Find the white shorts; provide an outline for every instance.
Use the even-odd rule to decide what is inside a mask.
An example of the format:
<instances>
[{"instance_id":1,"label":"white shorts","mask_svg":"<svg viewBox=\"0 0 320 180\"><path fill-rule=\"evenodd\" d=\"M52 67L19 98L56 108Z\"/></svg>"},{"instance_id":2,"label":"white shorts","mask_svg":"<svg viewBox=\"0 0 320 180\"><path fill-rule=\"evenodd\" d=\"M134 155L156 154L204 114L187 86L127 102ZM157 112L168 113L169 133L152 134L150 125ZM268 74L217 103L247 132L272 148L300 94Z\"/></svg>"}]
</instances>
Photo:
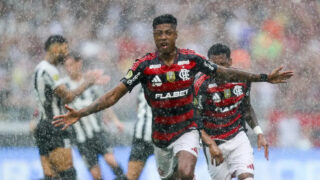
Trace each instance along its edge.
<instances>
[{"instance_id":1,"label":"white shorts","mask_svg":"<svg viewBox=\"0 0 320 180\"><path fill-rule=\"evenodd\" d=\"M161 179L166 179L171 177L177 164L177 159L176 154L181 151L186 151L192 154L197 157L200 146L200 138L199 131L197 130L193 130L183 134L183 135L169 145L168 147L164 148L160 148L156 146L154 146L154 151L158 172L159 174Z\"/></svg>"},{"instance_id":2,"label":"white shorts","mask_svg":"<svg viewBox=\"0 0 320 180\"><path fill-rule=\"evenodd\" d=\"M237 177L241 174L245 173L249 173L254 174L254 167L253 162L254 164L253 150L251 146L250 142L245 132L241 131L233 138L219 145L224 157L224 162L218 166L211 162L211 157L208 146L204 148L204 149L207 160L208 167L211 178L215 180L230 180L232 175L234 175Z\"/></svg>"}]
</instances>

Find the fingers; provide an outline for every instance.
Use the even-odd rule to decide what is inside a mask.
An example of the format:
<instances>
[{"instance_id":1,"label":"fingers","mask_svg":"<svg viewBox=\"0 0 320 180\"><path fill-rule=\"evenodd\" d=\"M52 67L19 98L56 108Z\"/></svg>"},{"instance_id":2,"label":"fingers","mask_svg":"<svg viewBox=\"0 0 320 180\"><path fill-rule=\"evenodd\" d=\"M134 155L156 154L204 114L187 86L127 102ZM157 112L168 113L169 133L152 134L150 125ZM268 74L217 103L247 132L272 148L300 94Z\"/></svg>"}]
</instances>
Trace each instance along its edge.
<instances>
[{"instance_id":1,"label":"fingers","mask_svg":"<svg viewBox=\"0 0 320 180\"><path fill-rule=\"evenodd\" d=\"M69 126L69 124L65 124L62 129L63 130L67 129Z\"/></svg>"},{"instance_id":2,"label":"fingers","mask_svg":"<svg viewBox=\"0 0 320 180\"><path fill-rule=\"evenodd\" d=\"M56 115L58 116L54 116L53 119L59 121L57 120L62 119L66 116L64 115ZM57 121L53 121L52 123L56 122Z\"/></svg>"},{"instance_id":3,"label":"fingers","mask_svg":"<svg viewBox=\"0 0 320 180\"><path fill-rule=\"evenodd\" d=\"M52 122L52 124L56 127L58 127L65 124L62 118L61 120L57 120Z\"/></svg>"},{"instance_id":4,"label":"fingers","mask_svg":"<svg viewBox=\"0 0 320 180\"><path fill-rule=\"evenodd\" d=\"M70 111L74 111L74 109L69 106L70 105L65 104L65 108Z\"/></svg>"},{"instance_id":5,"label":"fingers","mask_svg":"<svg viewBox=\"0 0 320 180\"><path fill-rule=\"evenodd\" d=\"M265 153L264 151L265 157L268 161L269 159L269 150L268 145L267 143L264 147L264 149Z\"/></svg>"}]
</instances>

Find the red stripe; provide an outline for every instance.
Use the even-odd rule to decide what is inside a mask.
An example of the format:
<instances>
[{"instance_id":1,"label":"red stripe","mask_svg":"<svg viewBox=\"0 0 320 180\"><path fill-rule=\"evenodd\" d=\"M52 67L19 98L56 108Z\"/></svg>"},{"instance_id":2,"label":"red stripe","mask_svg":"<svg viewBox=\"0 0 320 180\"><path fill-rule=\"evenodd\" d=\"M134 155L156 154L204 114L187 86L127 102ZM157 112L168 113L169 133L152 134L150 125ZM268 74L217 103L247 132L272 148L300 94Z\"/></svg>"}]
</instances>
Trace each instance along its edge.
<instances>
[{"instance_id":1,"label":"red stripe","mask_svg":"<svg viewBox=\"0 0 320 180\"><path fill-rule=\"evenodd\" d=\"M241 115L239 113L238 116L233 119L234 120L227 122L229 123L223 124L215 124L211 122L205 121L204 123L205 127L210 129L221 128L226 127L231 125L235 122L240 119Z\"/></svg>"},{"instance_id":2,"label":"red stripe","mask_svg":"<svg viewBox=\"0 0 320 180\"><path fill-rule=\"evenodd\" d=\"M220 85L216 87L208 88L207 92L209 93L220 92L225 90L226 89L230 89L237 85L242 86L244 86L246 89L247 85L244 83L229 83L221 85Z\"/></svg>"},{"instance_id":3,"label":"red stripe","mask_svg":"<svg viewBox=\"0 0 320 180\"><path fill-rule=\"evenodd\" d=\"M169 141L173 138L182 133L188 129L192 127L197 127L197 124L194 122L193 121L190 125L184 128L179 130L179 131L171 133L163 133L156 131L154 131L152 136L153 138L154 139L162 141Z\"/></svg>"},{"instance_id":4,"label":"red stripe","mask_svg":"<svg viewBox=\"0 0 320 180\"><path fill-rule=\"evenodd\" d=\"M210 117L220 118L224 118L232 115L236 113L238 109L238 107L230 111L228 111L224 113L220 113L209 111L210 110L205 111L204 115Z\"/></svg>"},{"instance_id":5,"label":"red stripe","mask_svg":"<svg viewBox=\"0 0 320 180\"><path fill-rule=\"evenodd\" d=\"M193 95L191 93L189 96L177 99L158 100L150 100L150 103L153 108L170 108L183 106L188 104L192 103L193 99Z\"/></svg>"},{"instance_id":6,"label":"red stripe","mask_svg":"<svg viewBox=\"0 0 320 180\"><path fill-rule=\"evenodd\" d=\"M238 125L238 126L226 133L220 134L221 135L210 136L212 140L213 139L224 139L237 132L238 132L239 128L240 130L241 125Z\"/></svg>"},{"instance_id":7,"label":"red stripe","mask_svg":"<svg viewBox=\"0 0 320 180\"><path fill-rule=\"evenodd\" d=\"M136 61L133 65L131 69L134 71L135 71L140 64L145 61L155 59L156 55L156 53L150 53L141 58L137 60Z\"/></svg>"},{"instance_id":8,"label":"red stripe","mask_svg":"<svg viewBox=\"0 0 320 180\"><path fill-rule=\"evenodd\" d=\"M155 118L155 123L170 125L176 124L187 120L193 118L194 112L195 111L191 110L189 112L179 115L167 117L161 117L159 116Z\"/></svg>"},{"instance_id":9,"label":"red stripe","mask_svg":"<svg viewBox=\"0 0 320 180\"><path fill-rule=\"evenodd\" d=\"M209 78L211 76L204 75L200 77L195 83L194 87L195 91L195 95L197 95L200 88L203 82Z\"/></svg>"},{"instance_id":10,"label":"red stripe","mask_svg":"<svg viewBox=\"0 0 320 180\"><path fill-rule=\"evenodd\" d=\"M152 86L152 83L148 82L147 84L147 88L151 91L156 92L173 91L174 91L187 88L191 86L193 82L193 78L189 78L191 79L185 81L181 80L181 81L168 82L164 83L160 86L158 87L156 86Z\"/></svg>"},{"instance_id":11,"label":"red stripe","mask_svg":"<svg viewBox=\"0 0 320 180\"><path fill-rule=\"evenodd\" d=\"M211 99L210 98L207 102L207 104L213 105L212 104L217 106L220 107L227 106L233 104L234 104L239 101L244 97L244 94L241 94L243 95L233 97L226 99L224 99L220 102L215 102Z\"/></svg>"},{"instance_id":12,"label":"red stripe","mask_svg":"<svg viewBox=\"0 0 320 180\"><path fill-rule=\"evenodd\" d=\"M176 64L173 64L169 66L163 65L162 66L158 68L154 68L146 67L144 71L144 74L149 75L159 75L164 74L170 71L178 72L179 71L182 69L191 69L196 66L196 62L194 61L189 61L189 64L180 65Z\"/></svg>"},{"instance_id":13,"label":"red stripe","mask_svg":"<svg viewBox=\"0 0 320 180\"><path fill-rule=\"evenodd\" d=\"M181 51L178 51L182 54L191 55L196 55L200 57L205 60L206 60L206 57L199 54L192 50L188 49L178 49Z\"/></svg>"}]
</instances>

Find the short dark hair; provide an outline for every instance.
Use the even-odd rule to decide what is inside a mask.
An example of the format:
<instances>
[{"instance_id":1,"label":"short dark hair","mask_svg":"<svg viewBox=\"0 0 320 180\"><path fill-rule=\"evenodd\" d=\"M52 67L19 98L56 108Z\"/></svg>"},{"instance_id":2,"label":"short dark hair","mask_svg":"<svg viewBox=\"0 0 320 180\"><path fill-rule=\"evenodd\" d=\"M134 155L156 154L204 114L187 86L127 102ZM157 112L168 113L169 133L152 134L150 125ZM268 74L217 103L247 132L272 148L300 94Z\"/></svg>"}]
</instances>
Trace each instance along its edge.
<instances>
[{"instance_id":1,"label":"short dark hair","mask_svg":"<svg viewBox=\"0 0 320 180\"><path fill-rule=\"evenodd\" d=\"M63 36L59 35L51 35L47 40L45 43L45 48L44 46L45 51L49 51L48 50L52 44L57 43L61 43L59 44L66 43L67 43L67 41Z\"/></svg>"},{"instance_id":2,"label":"short dark hair","mask_svg":"<svg viewBox=\"0 0 320 180\"><path fill-rule=\"evenodd\" d=\"M173 15L169 14L163 14L165 15L161 15L155 18L154 18L153 22L152 26L153 24L153 29L155 29L157 25L162 24L172 24L175 28L177 25L177 20Z\"/></svg>"},{"instance_id":3,"label":"short dark hair","mask_svg":"<svg viewBox=\"0 0 320 180\"><path fill-rule=\"evenodd\" d=\"M230 59L230 56L231 52L229 47L223 44L219 43L212 45L208 51L208 57L209 59L211 55L218 55L225 54L228 59Z\"/></svg>"}]
</instances>

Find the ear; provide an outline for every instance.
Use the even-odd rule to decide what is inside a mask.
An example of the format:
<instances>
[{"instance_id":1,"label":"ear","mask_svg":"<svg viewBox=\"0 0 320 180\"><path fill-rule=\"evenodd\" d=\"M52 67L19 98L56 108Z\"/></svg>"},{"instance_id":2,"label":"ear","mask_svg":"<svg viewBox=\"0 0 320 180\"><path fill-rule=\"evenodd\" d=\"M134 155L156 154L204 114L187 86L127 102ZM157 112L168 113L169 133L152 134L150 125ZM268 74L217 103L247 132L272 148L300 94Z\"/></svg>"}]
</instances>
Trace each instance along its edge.
<instances>
[{"instance_id":1,"label":"ear","mask_svg":"<svg viewBox=\"0 0 320 180\"><path fill-rule=\"evenodd\" d=\"M230 57L228 62L229 66L231 66L233 61L231 57Z\"/></svg>"}]
</instances>

